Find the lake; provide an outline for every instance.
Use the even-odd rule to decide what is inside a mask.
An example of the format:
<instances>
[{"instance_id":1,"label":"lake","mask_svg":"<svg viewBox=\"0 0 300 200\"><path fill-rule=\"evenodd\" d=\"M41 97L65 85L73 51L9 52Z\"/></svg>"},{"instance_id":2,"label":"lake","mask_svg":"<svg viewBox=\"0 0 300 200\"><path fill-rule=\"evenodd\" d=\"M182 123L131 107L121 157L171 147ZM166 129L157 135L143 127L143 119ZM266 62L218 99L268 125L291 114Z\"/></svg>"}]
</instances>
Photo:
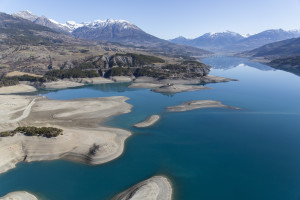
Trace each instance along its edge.
<instances>
[{"instance_id":1,"label":"lake","mask_svg":"<svg viewBox=\"0 0 300 200\"><path fill-rule=\"evenodd\" d=\"M65 200L74 199L97 200L107 200L133 185L154 175L166 175L172 182L175 200L193 200L197 199L210 200L264 200L268 199L277 200L300 200L300 77L290 73L274 69L262 64L251 62L246 59L222 56L216 56L201 60L213 67L210 74L240 80L226 83L207 84L212 90L206 90L167 95L152 92L148 89L136 89L128 88L129 83L120 83L95 85L55 91L39 91L38 95L44 95L52 99L70 99L94 97L121 96L126 96L131 99L127 101L134 106L131 113L107 119L105 125L130 130L133 134L126 142L124 152L121 157L103 165L93 166L61 160L17 164L17 168L0 175L0 197L11 191L24 190L34 193L40 198L46 200ZM192 100L217 100L226 105L242 108L239 110L234 110L223 108L202 109L185 112L167 112L166 107L180 104ZM131 126L153 114L161 114L161 120L152 127L140 129Z\"/></svg>"}]
</instances>

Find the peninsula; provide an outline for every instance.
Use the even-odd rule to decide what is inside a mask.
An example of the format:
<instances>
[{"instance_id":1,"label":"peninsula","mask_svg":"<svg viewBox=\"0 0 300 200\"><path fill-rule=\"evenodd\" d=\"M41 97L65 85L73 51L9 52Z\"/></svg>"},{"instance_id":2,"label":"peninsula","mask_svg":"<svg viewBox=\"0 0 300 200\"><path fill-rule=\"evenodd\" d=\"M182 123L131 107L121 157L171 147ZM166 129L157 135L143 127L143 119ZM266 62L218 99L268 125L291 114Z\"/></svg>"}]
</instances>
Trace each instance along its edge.
<instances>
[{"instance_id":1,"label":"peninsula","mask_svg":"<svg viewBox=\"0 0 300 200\"><path fill-rule=\"evenodd\" d=\"M151 178L141 182L135 185L123 192L114 197L112 200L171 200L172 198L172 189L171 185L169 181L166 177L160 176L155 176Z\"/></svg>"},{"instance_id":2,"label":"peninsula","mask_svg":"<svg viewBox=\"0 0 300 200\"><path fill-rule=\"evenodd\" d=\"M19 133L17 133L12 136L1 137L0 144L0 173L3 173L12 168L19 162L23 161L27 162L58 159L62 158L90 164L101 164L113 160L122 154L124 146L124 142L131 134L130 132L122 129L104 127L99 124L108 117L124 113L130 112L132 106L125 101L129 99L125 97L91 98L87 99L69 100L71 101L51 100L43 97L10 95L0 95L0 116L1 120L0 125L0 131L12 131L20 127L32 126L33 127L55 127L54 131L62 129L63 133L54 137L30 136Z\"/></svg>"},{"instance_id":3,"label":"peninsula","mask_svg":"<svg viewBox=\"0 0 300 200\"><path fill-rule=\"evenodd\" d=\"M138 123L132 126L139 128L149 127L150 126L156 123L160 118L160 116L158 115L152 115L145 120L145 121Z\"/></svg>"}]
</instances>

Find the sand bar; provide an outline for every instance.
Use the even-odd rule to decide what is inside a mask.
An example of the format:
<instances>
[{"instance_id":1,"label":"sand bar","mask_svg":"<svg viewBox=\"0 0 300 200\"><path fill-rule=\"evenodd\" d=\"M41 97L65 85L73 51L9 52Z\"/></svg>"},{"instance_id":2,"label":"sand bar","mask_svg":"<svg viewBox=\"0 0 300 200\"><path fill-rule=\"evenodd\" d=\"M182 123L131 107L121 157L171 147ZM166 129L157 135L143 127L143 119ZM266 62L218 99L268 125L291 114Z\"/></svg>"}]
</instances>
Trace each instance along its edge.
<instances>
[{"instance_id":1,"label":"sand bar","mask_svg":"<svg viewBox=\"0 0 300 200\"><path fill-rule=\"evenodd\" d=\"M94 77L92 78L78 78L68 79L71 81L78 82L76 83L91 84L100 84L111 83L115 82L110 79L105 78L101 77Z\"/></svg>"},{"instance_id":2,"label":"sand bar","mask_svg":"<svg viewBox=\"0 0 300 200\"><path fill-rule=\"evenodd\" d=\"M138 123L132 126L140 128L148 127L156 123L160 118L160 116L158 115L152 115L145 120L145 121Z\"/></svg>"},{"instance_id":3,"label":"sand bar","mask_svg":"<svg viewBox=\"0 0 300 200\"><path fill-rule=\"evenodd\" d=\"M169 181L166 177L160 176L155 176L151 178L141 182L135 185L123 192L117 195L112 199L114 200L171 200L172 198L172 189L171 185Z\"/></svg>"},{"instance_id":4,"label":"sand bar","mask_svg":"<svg viewBox=\"0 0 300 200\"><path fill-rule=\"evenodd\" d=\"M133 80L132 77L128 76L114 76L110 78L115 82L131 82Z\"/></svg>"},{"instance_id":5,"label":"sand bar","mask_svg":"<svg viewBox=\"0 0 300 200\"><path fill-rule=\"evenodd\" d=\"M235 107L227 106L223 104L219 101L209 100L197 100L193 101L185 102L183 104L176 106L167 107L167 110L171 112L179 112L192 110L206 108L223 108L238 109L240 108Z\"/></svg>"},{"instance_id":6,"label":"sand bar","mask_svg":"<svg viewBox=\"0 0 300 200\"><path fill-rule=\"evenodd\" d=\"M60 89L76 87L82 86L85 84L66 80L58 80L60 81L46 82L41 85L41 88L52 89Z\"/></svg>"},{"instance_id":7,"label":"sand bar","mask_svg":"<svg viewBox=\"0 0 300 200\"><path fill-rule=\"evenodd\" d=\"M49 138L33 136L25 136L22 134L17 134L11 137L4 137L0 138L0 174L14 167L18 162L25 161L27 162L58 159L62 158L82 162L89 164L101 164L113 160L122 154L124 147L124 142L131 134L130 132L122 129L104 127L99 124L106 118L116 115L130 112L132 106L126 102L127 97L117 97L97 98L81 99L65 101L57 100L50 100L44 97L9 95L0 95L0 132L14 129L19 126L34 126L39 127L44 126L62 128L64 134L54 138ZM91 155L91 148L96 145L98 150Z\"/></svg>"},{"instance_id":8,"label":"sand bar","mask_svg":"<svg viewBox=\"0 0 300 200\"><path fill-rule=\"evenodd\" d=\"M158 87L152 88L151 91L161 93L177 93L191 91L205 90L210 89L212 88L196 85L182 85L169 84Z\"/></svg>"}]
</instances>

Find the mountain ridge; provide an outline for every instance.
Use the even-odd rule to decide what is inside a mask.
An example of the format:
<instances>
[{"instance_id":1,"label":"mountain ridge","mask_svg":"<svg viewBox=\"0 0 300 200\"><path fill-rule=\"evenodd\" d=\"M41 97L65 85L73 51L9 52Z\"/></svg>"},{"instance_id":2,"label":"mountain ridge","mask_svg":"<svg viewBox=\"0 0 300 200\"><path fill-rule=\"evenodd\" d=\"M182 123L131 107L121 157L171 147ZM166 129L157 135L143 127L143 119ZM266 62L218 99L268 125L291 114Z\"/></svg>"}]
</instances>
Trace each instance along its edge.
<instances>
[{"instance_id":1,"label":"mountain ridge","mask_svg":"<svg viewBox=\"0 0 300 200\"><path fill-rule=\"evenodd\" d=\"M217 33L208 33L204 34L199 37L192 39L188 39L184 37L180 37L169 40L170 41L179 44L183 44L205 49L210 51L219 52L242 52L248 50L254 49L267 44L270 43L293 38L300 37L300 30L292 30L286 31L282 29L271 29L255 34L251 34L253 35L248 34L245 36L234 32L228 31Z\"/></svg>"},{"instance_id":2,"label":"mountain ridge","mask_svg":"<svg viewBox=\"0 0 300 200\"><path fill-rule=\"evenodd\" d=\"M211 52L194 47L189 46L185 45L180 45L172 43L149 34L145 32L137 26L125 20L116 20L112 19L102 20L95 20L91 22L76 23L75 21L68 21L64 24L56 22L55 20L44 17L39 17L34 20L37 16L33 14L29 11L21 11L13 15L15 16L23 18L30 20L34 23L48 27L58 32L72 35L77 38L102 42L114 42L119 43L125 45L132 45L138 48L142 48L147 51L154 53L165 54L165 55L170 54L181 56L201 56L211 54Z\"/></svg>"}]
</instances>

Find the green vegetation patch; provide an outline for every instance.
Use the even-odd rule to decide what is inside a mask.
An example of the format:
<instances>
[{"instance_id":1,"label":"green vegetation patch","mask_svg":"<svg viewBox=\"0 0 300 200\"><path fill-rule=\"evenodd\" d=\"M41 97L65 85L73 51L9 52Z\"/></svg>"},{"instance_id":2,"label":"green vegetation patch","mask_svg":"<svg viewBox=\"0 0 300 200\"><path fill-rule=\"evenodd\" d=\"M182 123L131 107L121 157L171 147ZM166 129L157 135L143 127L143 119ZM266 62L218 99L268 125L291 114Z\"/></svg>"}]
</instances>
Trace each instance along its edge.
<instances>
[{"instance_id":1,"label":"green vegetation patch","mask_svg":"<svg viewBox=\"0 0 300 200\"><path fill-rule=\"evenodd\" d=\"M134 72L134 76L138 77L143 76L151 77L161 79L169 78L171 75L170 73L164 70L159 69L161 68L147 67L142 67L144 68L139 68Z\"/></svg>"},{"instance_id":2,"label":"green vegetation patch","mask_svg":"<svg viewBox=\"0 0 300 200\"><path fill-rule=\"evenodd\" d=\"M67 78L86 78L99 77L100 75L98 71L94 70L84 70L76 68L73 68L71 69L53 70L46 73L45 75L49 77L53 77L62 79Z\"/></svg>"},{"instance_id":3,"label":"green vegetation patch","mask_svg":"<svg viewBox=\"0 0 300 200\"><path fill-rule=\"evenodd\" d=\"M133 74L133 70L128 68L119 67L115 67L113 68L112 68L105 73L105 77L107 78L113 76L129 76Z\"/></svg>"},{"instance_id":4,"label":"green vegetation patch","mask_svg":"<svg viewBox=\"0 0 300 200\"><path fill-rule=\"evenodd\" d=\"M53 81L58 80L54 77L49 76L41 77L36 77L28 75L22 75L22 76L4 77L0 78L0 87L9 86L11 86L19 84L19 81L39 82L41 83L49 81Z\"/></svg>"},{"instance_id":5,"label":"green vegetation patch","mask_svg":"<svg viewBox=\"0 0 300 200\"><path fill-rule=\"evenodd\" d=\"M17 133L21 133L27 136L40 136L49 138L53 137L57 137L57 136L62 134L63 132L63 130L58 128L52 127L37 127L30 126L26 127L19 127L12 131L10 131L0 132L0 137L4 137L13 136Z\"/></svg>"}]
</instances>

